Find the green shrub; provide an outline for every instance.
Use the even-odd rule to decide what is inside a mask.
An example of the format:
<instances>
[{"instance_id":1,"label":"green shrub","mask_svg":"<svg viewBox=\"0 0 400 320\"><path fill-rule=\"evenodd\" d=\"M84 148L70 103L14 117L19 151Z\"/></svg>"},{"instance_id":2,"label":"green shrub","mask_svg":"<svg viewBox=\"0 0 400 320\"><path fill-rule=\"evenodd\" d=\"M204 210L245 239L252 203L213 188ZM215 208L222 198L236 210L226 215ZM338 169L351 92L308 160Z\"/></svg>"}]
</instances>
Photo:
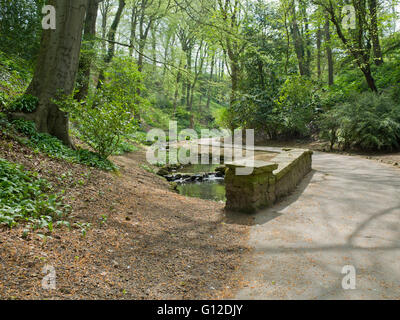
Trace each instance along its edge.
<instances>
[{"instance_id":1,"label":"green shrub","mask_svg":"<svg viewBox=\"0 0 400 320\"><path fill-rule=\"evenodd\" d=\"M69 112L71 121L74 123L80 135L86 143L92 147L101 157L105 159L116 151L120 146L121 141L127 134L132 133L136 130L136 123L135 116L139 111L139 104L142 108L146 103L138 94L138 89L142 90L142 77L136 66L131 59L125 58L117 58L109 69L105 73L105 80L102 84L101 89L97 90L96 94L89 97L85 103L78 103L70 97L68 97L56 102L62 110Z\"/></svg>"},{"instance_id":2,"label":"green shrub","mask_svg":"<svg viewBox=\"0 0 400 320\"><path fill-rule=\"evenodd\" d=\"M113 153L113 155L124 155L122 154L133 152L138 150L138 148L124 139L121 139L119 143L116 148L116 149Z\"/></svg>"},{"instance_id":3,"label":"green shrub","mask_svg":"<svg viewBox=\"0 0 400 320\"><path fill-rule=\"evenodd\" d=\"M24 0L15 1L9 0L0 0L0 14L1 20L0 31L0 49L9 54L17 55L33 61L38 51L40 45L41 25L42 16L41 11L45 1L41 0L30 1Z\"/></svg>"},{"instance_id":4,"label":"green shrub","mask_svg":"<svg viewBox=\"0 0 400 320\"><path fill-rule=\"evenodd\" d=\"M318 125L320 129L320 135L322 139L327 139L330 143L330 150L332 150L335 144L338 140L338 131L340 127L340 123L339 119L335 113L333 112L328 112L321 115L319 121L318 120Z\"/></svg>"},{"instance_id":5,"label":"green shrub","mask_svg":"<svg viewBox=\"0 0 400 320\"><path fill-rule=\"evenodd\" d=\"M30 61L24 60L26 59L20 57L18 54L14 54L6 53L0 50L0 71L3 79L8 80L9 77L16 76L15 79L19 79L20 81L27 82L30 80L33 69L33 65Z\"/></svg>"},{"instance_id":6,"label":"green shrub","mask_svg":"<svg viewBox=\"0 0 400 320\"><path fill-rule=\"evenodd\" d=\"M153 143L152 141L148 141L147 138L147 133L143 131L137 131L131 134L127 134L126 137L130 140L134 141L139 144L151 146Z\"/></svg>"},{"instance_id":7,"label":"green shrub","mask_svg":"<svg viewBox=\"0 0 400 320\"><path fill-rule=\"evenodd\" d=\"M77 104L72 108L69 109L71 119L75 124L77 129L84 140L88 144L103 158L105 159L116 151L120 144L121 140L126 134L131 133L135 130L135 121L132 113L127 110L126 105L122 102L113 101L112 103L108 103L98 95L95 100L101 100L94 106L86 106L81 104Z\"/></svg>"},{"instance_id":8,"label":"green shrub","mask_svg":"<svg viewBox=\"0 0 400 320\"><path fill-rule=\"evenodd\" d=\"M216 122L221 128L228 129L232 132L238 125L237 121L236 121L234 112L228 107L224 107L219 109L215 112L215 116Z\"/></svg>"},{"instance_id":9,"label":"green shrub","mask_svg":"<svg viewBox=\"0 0 400 320\"><path fill-rule=\"evenodd\" d=\"M392 94L392 98L394 98L397 103L400 103L400 85L399 87L400 79L400 65L398 62L400 58L400 54L396 54L395 59L385 60L385 63L378 68L374 67L378 70L375 71L375 79L377 87L386 90L390 90Z\"/></svg>"},{"instance_id":10,"label":"green shrub","mask_svg":"<svg viewBox=\"0 0 400 320\"><path fill-rule=\"evenodd\" d=\"M36 97L31 95L23 95L11 102L7 109L11 112L19 112L30 113L35 111L38 105L39 101L40 100Z\"/></svg>"},{"instance_id":11,"label":"green shrub","mask_svg":"<svg viewBox=\"0 0 400 320\"><path fill-rule=\"evenodd\" d=\"M121 138L112 155L122 155L126 153L134 152L138 150L138 147L133 143L138 141L132 138L134 137L131 135L125 135L125 136ZM71 128L71 133L82 141L84 141L85 137L74 127Z\"/></svg>"},{"instance_id":12,"label":"green shrub","mask_svg":"<svg viewBox=\"0 0 400 320\"><path fill-rule=\"evenodd\" d=\"M11 122L15 129L19 132L29 137L32 137L36 135L37 133L34 122L30 121L23 120L21 119L16 119L18 120L14 120Z\"/></svg>"},{"instance_id":13,"label":"green shrub","mask_svg":"<svg viewBox=\"0 0 400 320\"><path fill-rule=\"evenodd\" d=\"M165 129L167 129L169 124L170 116L161 109L156 107L157 106L147 105L147 110L143 112L142 110L141 115L141 122L145 122L148 126L155 127Z\"/></svg>"},{"instance_id":14,"label":"green shrub","mask_svg":"<svg viewBox=\"0 0 400 320\"><path fill-rule=\"evenodd\" d=\"M317 108L317 98L313 92L313 85L311 81L299 76L293 76L285 81L281 88L279 95L275 102L274 114L280 119L280 134L287 137L306 136L310 135L310 126L313 119L315 111Z\"/></svg>"},{"instance_id":15,"label":"green shrub","mask_svg":"<svg viewBox=\"0 0 400 320\"><path fill-rule=\"evenodd\" d=\"M39 150L51 157L68 161L74 163L78 163L108 171L112 171L116 169L116 166L111 162L98 154L85 149L80 149L74 150L66 146L58 139L48 134L42 133L38 133L35 128L35 124L33 122L22 120L15 120L11 122L17 131L25 135L30 139L26 142L29 147Z\"/></svg>"},{"instance_id":16,"label":"green shrub","mask_svg":"<svg viewBox=\"0 0 400 320\"><path fill-rule=\"evenodd\" d=\"M272 88L270 91L260 87L248 88L246 92L240 94L233 108L233 112L227 109L216 115L217 123L221 123L221 118L226 119L235 125L239 124L244 128L253 128L267 134L270 139L304 137L308 136L312 133L314 120L321 103L317 91L313 82L300 76L290 76L280 87Z\"/></svg>"},{"instance_id":17,"label":"green shrub","mask_svg":"<svg viewBox=\"0 0 400 320\"><path fill-rule=\"evenodd\" d=\"M22 166L17 165L0 158L0 224L5 224L11 227L15 226L18 222L23 221L27 222L35 228L45 228L52 229L54 221L62 219L68 211L68 207L63 205L60 198L56 194L48 195L47 192L51 191L51 186L45 179L37 179L33 173L25 171Z\"/></svg>"},{"instance_id":18,"label":"green shrub","mask_svg":"<svg viewBox=\"0 0 400 320\"><path fill-rule=\"evenodd\" d=\"M188 128L190 125L190 123L191 113L186 110L187 109L182 106L177 106L175 114L176 120L180 126L184 128Z\"/></svg>"},{"instance_id":19,"label":"green shrub","mask_svg":"<svg viewBox=\"0 0 400 320\"><path fill-rule=\"evenodd\" d=\"M9 101L9 99L8 95L4 92L0 91L0 110L5 110L6 107Z\"/></svg>"},{"instance_id":20,"label":"green shrub","mask_svg":"<svg viewBox=\"0 0 400 320\"><path fill-rule=\"evenodd\" d=\"M330 137L331 144L338 142L345 150L353 147L368 151L375 150L389 150L398 149L400 144L400 107L386 94L379 95L371 92L363 92L365 93L353 95L349 101L338 105L333 108L323 116L321 122L322 136Z\"/></svg>"}]
</instances>

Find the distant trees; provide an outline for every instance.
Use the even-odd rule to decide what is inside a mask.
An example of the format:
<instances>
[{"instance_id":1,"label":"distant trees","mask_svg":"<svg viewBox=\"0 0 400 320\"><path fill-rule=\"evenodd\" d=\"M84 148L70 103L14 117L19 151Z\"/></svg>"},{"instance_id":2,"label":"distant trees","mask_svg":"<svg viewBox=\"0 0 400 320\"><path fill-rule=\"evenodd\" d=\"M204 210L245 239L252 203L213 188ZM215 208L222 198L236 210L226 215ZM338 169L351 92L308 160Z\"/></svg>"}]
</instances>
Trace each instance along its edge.
<instances>
[{"instance_id":1,"label":"distant trees","mask_svg":"<svg viewBox=\"0 0 400 320\"><path fill-rule=\"evenodd\" d=\"M96 57L96 25L99 8L99 0L89 0L89 3L86 15L85 23L84 27L83 44L79 64L78 77L76 87L77 90L75 94L75 98L79 101L84 100L88 94L90 82L90 77L92 64Z\"/></svg>"},{"instance_id":2,"label":"distant trees","mask_svg":"<svg viewBox=\"0 0 400 320\"><path fill-rule=\"evenodd\" d=\"M177 119L181 125L199 130L203 126L213 127L223 123L231 128L252 126L265 129L271 138L282 134L305 135L317 129L312 117L322 110L322 101L330 101L327 105L331 106L347 98L350 90L378 92L396 78L395 67L389 81L384 82L385 63L394 64L393 54L399 48L397 34L392 32L396 19L391 0L309 0L280 0L273 3L258 1L222 0L86 0L69 1L51 1L57 8L57 30L44 30L34 76L27 92L37 96L40 102L37 110L31 114L15 115L33 119L39 130L55 135L70 145L68 134L68 115L58 109L52 102L59 94L68 95L75 91L75 98L84 104L109 80L105 72L118 58L126 58L125 63L137 66L142 84L135 86L134 118L149 126L165 123L170 118ZM39 22L38 1L24 0L19 3L24 13L11 13L15 20L18 14L25 17L28 24ZM347 15L342 11L345 5L353 5L355 25L349 29L343 22ZM306 92L307 103L288 96L297 94L296 89ZM34 40L41 32L29 33L22 24L19 30ZM0 25L4 30L12 28L13 21ZM6 16L11 14L1 7L0 14ZM31 14L25 15L26 8L34 8ZM293 114L299 115L295 120Z\"/></svg>"},{"instance_id":3,"label":"distant trees","mask_svg":"<svg viewBox=\"0 0 400 320\"><path fill-rule=\"evenodd\" d=\"M0 0L0 48L3 52L15 55L19 55L25 59L32 61L36 58L40 46L41 26L42 15L41 12L44 0Z\"/></svg>"},{"instance_id":4,"label":"distant trees","mask_svg":"<svg viewBox=\"0 0 400 320\"><path fill-rule=\"evenodd\" d=\"M370 89L375 92L377 92L377 88L371 70L371 35L370 31L376 27L369 26L367 20L368 12L366 6L366 0L354 0L352 3L354 6L356 14L356 22L355 29L348 31L343 28L342 24L342 20L339 13L341 9L333 0L328 0L328 2L320 2L321 6L328 12L329 19L333 24L339 38L342 42L346 50L348 50L355 60L358 66L362 72ZM377 58L380 62L382 57Z\"/></svg>"}]
</instances>

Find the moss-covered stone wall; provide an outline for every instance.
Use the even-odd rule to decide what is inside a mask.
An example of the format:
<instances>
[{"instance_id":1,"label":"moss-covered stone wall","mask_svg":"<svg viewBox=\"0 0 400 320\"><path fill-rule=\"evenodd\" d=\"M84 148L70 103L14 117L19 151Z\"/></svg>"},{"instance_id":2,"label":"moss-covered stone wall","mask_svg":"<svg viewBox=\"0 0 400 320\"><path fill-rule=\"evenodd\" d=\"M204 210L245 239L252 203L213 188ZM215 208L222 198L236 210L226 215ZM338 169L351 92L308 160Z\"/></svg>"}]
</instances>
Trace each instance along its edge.
<instances>
[{"instance_id":1,"label":"moss-covered stone wall","mask_svg":"<svg viewBox=\"0 0 400 320\"><path fill-rule=\"evenodd\" d=\"M226 164L227 168L225 179L227 200L226 205L226 210L253 213L260 209L273 205L276 201L292 192L307 173L311 172L312 158L312 151L300 149L284 149L270 162L256 161L252 162L246 161L239 161ZM238 175L236 171L239 168L243 168L247 166L252 166L253 172L249 175Z\"/></svg>"}]
</instances>

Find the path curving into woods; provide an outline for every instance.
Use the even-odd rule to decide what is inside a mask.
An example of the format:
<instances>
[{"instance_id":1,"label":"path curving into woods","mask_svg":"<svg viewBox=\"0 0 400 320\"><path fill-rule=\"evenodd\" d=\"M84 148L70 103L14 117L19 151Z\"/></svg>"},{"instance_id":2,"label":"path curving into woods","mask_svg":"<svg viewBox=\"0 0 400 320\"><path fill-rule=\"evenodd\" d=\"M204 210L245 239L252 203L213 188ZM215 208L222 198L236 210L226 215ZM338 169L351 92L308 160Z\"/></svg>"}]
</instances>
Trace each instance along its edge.
<instances>
[{"instance_id":1,"label":"path curving into woods","mask_svg":"<svg viewBox=\"0 0 400 320\"><path fill-rule=\"evenodd\" d=\"M400 170L371 160L355 157L316 152L313 157L313 171L307 175L294 193L280 203L255 215L255 225L251 227L249 245L255 249L242 265L244 280L243 287L235 294L238 299L400 299ZM342 280L345 275L340 272L345 265L353 265L356 270L356 290L346 290L342 289Z\"/></svg>"}]
</instances>

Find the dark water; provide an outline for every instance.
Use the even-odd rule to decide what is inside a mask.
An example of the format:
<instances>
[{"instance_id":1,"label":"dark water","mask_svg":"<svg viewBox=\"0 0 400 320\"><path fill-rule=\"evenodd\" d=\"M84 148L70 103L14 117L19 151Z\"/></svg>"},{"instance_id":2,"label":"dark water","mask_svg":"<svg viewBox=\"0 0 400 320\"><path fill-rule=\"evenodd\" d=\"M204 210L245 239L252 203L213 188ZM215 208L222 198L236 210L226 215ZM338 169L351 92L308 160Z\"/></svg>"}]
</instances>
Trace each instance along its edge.
<instances>
[{"instance_id":1,"label":"dark water","mask_svg":"<svg viewBox=\"0 0 400 320\"><path fill-rule=\"evenodd\" d=\"M186 196L193 197L210 200L219 201L226 201L225 194L226 196L224 179L220 178L210 177L210 179L205 179L204 181L200 182L178 183L177 189L179 193ZM178 170L181 173L192 173L194 174L211 173L215 172L215 169L221 165L218 164L192 164Z\"/></svg>"},{"instance_id":2,"label":"dark water","mask_svg":"<svg viewBox=\"0 0 400 320\"><path fill-rule=\"evenodd\" d=\"M225 185L223 179L219 180L214 180L199 182L179 184L177 188L180 194L187 196L210 200L219 201L226 201L225 194L226 196L225 189Z\"/></svg>"}]
</instances>

